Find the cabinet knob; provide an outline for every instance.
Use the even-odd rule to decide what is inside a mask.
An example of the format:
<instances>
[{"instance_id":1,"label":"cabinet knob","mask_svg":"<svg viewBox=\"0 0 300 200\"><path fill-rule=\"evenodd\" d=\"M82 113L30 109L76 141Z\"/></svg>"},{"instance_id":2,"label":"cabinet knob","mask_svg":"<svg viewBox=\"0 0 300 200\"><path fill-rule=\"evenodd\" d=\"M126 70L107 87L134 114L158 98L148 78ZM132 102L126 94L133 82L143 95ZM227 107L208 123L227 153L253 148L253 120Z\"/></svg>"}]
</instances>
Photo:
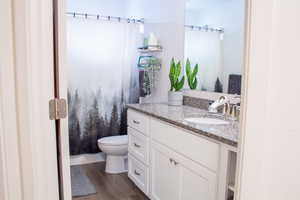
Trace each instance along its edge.
<instances>
[{"instance_id":1,"label":"cabinet knob","mask_svg":"<svg viewBox=\"0 0 300 200\"><path fill-rule=\"evenodd\" d=\"M174 160L174 165L178 165L180 163Z\"/></svg>"},{"instance_id":2,"label":"cabinet knob","mask_svg":"<svg viewBox=\"0 0 300 200\"><path fill-rule=\"evenodd\" d=\"M140 176L141 174L135 170L135 172L134 170L135 175Z\"/></svg>"},{"instance_id":3,"label":"cabinet knob","mask_svg":"<svg viewBox=\"0 0 300 200\"><path fill-rule=\"evenodd\" d=\"M139 121L133 120L133 123L137 124L141 124L140 123Z\"/></svg>"},{"instance_id":4,"label":"cabinet knob","mask_svg":"<svg viewBox=\"0 0 300 200\"><path fill-rule=\"evenodd\" d=\"M142 147L141 146L135 143L134 142L134 146L138 148Z\"/></svg>"},{"instance_id":5,"label":"cabinet knob","mask_svg":"<svg viewBox=\"0 0 300 200\"><path fill-rule=\"evenodd\" d=\"M180 163L176 161L175 160L171 158L169 159L170 163L171 163L175 165L178 165Z\"/></svg>"}]
</instances>

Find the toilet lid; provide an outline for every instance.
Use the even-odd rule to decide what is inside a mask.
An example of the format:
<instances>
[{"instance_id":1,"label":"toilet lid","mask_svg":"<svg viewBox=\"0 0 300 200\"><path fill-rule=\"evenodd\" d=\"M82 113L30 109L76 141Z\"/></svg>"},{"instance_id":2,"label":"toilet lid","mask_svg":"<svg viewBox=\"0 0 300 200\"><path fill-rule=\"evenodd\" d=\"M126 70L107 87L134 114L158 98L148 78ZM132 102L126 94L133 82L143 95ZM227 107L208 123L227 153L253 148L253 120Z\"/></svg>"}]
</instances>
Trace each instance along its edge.
<instances>
[{"instance_id":1,"label":"toilet lid","mask_svg":"<svg viewBox=\"0 0 300 200\"><path fill-rule=\"evenodd\" d=\"M128 143L128 135L123 135L121 136L115 136L105 137L98 140L98 142L105 145L105 144L108 145L127 145Z\"/></svg>"}]
</instances>

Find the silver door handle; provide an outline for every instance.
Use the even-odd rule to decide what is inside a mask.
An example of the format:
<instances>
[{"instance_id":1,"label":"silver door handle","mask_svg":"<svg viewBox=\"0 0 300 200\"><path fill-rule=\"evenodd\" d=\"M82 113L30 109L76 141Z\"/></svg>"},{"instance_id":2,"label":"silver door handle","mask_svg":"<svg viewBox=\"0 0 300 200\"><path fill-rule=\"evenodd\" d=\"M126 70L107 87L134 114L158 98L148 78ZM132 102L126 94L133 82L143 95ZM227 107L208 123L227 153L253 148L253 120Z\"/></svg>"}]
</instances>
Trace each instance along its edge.
<instances>
[{"instance_id":1,"label":"silver door handle","mask_svg":"<svg viewBox=\"0 0 300 200\"><path fill-rule=\"evenodd\" d=\"M134 146L138 148L142 147L141 146L135 143L134 142Z\"/></svg>"},{"instance_id":2,"label":"silver door handle","mask_svg":"<svg viewBox=\"0 0 300 200\"><path fill-rule=\"evenodd\" d=\"M138 173L136 170L134 171L135 175L140 176L142 174Z\"/></svg>"}]
</instances>

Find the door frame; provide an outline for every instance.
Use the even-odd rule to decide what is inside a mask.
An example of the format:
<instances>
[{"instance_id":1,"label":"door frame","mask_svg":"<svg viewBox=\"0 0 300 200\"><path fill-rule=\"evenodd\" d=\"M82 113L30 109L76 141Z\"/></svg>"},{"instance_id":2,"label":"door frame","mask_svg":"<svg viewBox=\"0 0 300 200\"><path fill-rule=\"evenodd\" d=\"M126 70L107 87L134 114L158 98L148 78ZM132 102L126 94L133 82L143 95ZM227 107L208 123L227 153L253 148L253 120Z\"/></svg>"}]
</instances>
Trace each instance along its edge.
<instances>
[{"instance_id":1,"label":"door frame","mask_svg":"<svg viewBox=\"0 0 300 200\"><path fill-rule=\"evenodd\" d=\"M53 0L54 4L54 15L56 15L54 21L55 25L55 43L56 63L57 67L55 76L57 80L57 93L58 97L67 100L68 96L68 76L67 53L67 48L66 25L66 20L65 16L66 6L67 1ZM57 132L59 140L58 148L60 149L59 167L61 171L60 174L60 182L64 183L60 185L61 193L61 198L64 200L72 200L71 181L70 168L71 166L70 161L69 140L69 136L68 121L69 120L65 119L60 120L57 128Z\"/></svg>"},{"instance_id":2,"label":"door frame","mask_svg":"<svg viewBox=\"0 0 300 200\"><path fill-rule=\"evenodd\" d=\"M248 0L247 5L247 14L244 69L243 78L242 100L240 134L238 149L237 166L237 171L235 191L236 191L235 200L259 200L264 199L264 180L263 164L268 157L264 154L265 138L266 128L267 124L265 124L268 111L267 106L269 87L268 82L271 78L269 73L272 67L272 45L274 32L274 22L277 18L274 8L275 4L277 4L277 0Z\"/></svg>"}]
</instances>

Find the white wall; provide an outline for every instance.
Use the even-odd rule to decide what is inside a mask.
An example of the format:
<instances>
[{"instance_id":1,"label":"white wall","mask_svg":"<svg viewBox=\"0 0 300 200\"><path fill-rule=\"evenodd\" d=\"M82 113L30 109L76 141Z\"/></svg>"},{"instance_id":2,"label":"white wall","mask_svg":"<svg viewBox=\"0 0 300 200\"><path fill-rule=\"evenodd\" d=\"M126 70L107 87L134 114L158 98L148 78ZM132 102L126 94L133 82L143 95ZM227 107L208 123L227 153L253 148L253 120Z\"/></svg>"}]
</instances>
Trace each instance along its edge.
<instances>
[{"instance_id":1,"label":"white wall","mask_svg":"<svg viewBox=\"0 0 300 200\"><path fill-rule=\"evenodd\" d=\"M159 79L156 84L156 88L154 92L151 97L146 99L146 102L167 102L167 93L169 89L169 80L168 76L169 70L169 65L172 58L173 57L179 60L182 60L184 55L184 20L185 0L163 0L165 1L157 0L131 0L131 7L129 10L130 16L139 17L145 18L145 31L146 35L151 32L153 32L157 35L161 45L163 46L163 51L161 55L159 55L162 59L162 68L159 74Z\"/></svg>"},{"instance_id":2,"label":"white wall","mask_svg":"<svg viewBox=\"0 0 300 200\"><path fill-rule=\"evenodd\" d=\"M245 32L245 0L229 0L225 1L222 8L224 13L223 18L222 25L225 29L223 44L223 80L224 86L224 91L227 92L228 88L228 76L231 74L242 74L243 70L244 48L244 44L245 40L244 36Z\"/></svg>"},{"instance_id":3,"label":"white wall","mask_svg":"<svg viewBox=\"0 0 300 200\"><path fill-rule=\"evenodd\" d=\"M67 11L70 12L78 12L96 14L100 14L104 16L108 16L126 17L127 11L128 0L68 0L67 7Z\"/></svg>"},{"instance_id":4,"label":"white wall","mask_svg":"<svg viewBox=\"0 0 300 200\"><path fill-rule=\"evenodd\" d=\"M245 9L245 0L188 0L187 6L186 17L186 24L191 25L208 25L214 27L222 27L225 29L224 40L220 41L223 47L222 50L222 70L221 74L223 75L221 78L223 85L224 92L227 92L228 84L228 74L242 74L243 65L244 43Z\"/></svg>"},{"instance_id":5,"label":"white wall","mask_svg":"<svg viewBox=\"0 0 300 200\"><path fill-rule=\"evenodd\" d=\"M242 142L241 177L240 183L241 191L240 196L242 200L300 200L299 182L300 178L300 145L299 147L300 135L299 117L300 109L299 105L300 99L300 84L298 83L300 71L299 49L300 43L299 37L300 33L300 27L294 24L298 24L300 3L298 0L281 1L279 0L251 0L251 32L249 44L249 64L247 68L247 88L245 96L244 134L242 138Z\"/></svg>"}]
</instances>

